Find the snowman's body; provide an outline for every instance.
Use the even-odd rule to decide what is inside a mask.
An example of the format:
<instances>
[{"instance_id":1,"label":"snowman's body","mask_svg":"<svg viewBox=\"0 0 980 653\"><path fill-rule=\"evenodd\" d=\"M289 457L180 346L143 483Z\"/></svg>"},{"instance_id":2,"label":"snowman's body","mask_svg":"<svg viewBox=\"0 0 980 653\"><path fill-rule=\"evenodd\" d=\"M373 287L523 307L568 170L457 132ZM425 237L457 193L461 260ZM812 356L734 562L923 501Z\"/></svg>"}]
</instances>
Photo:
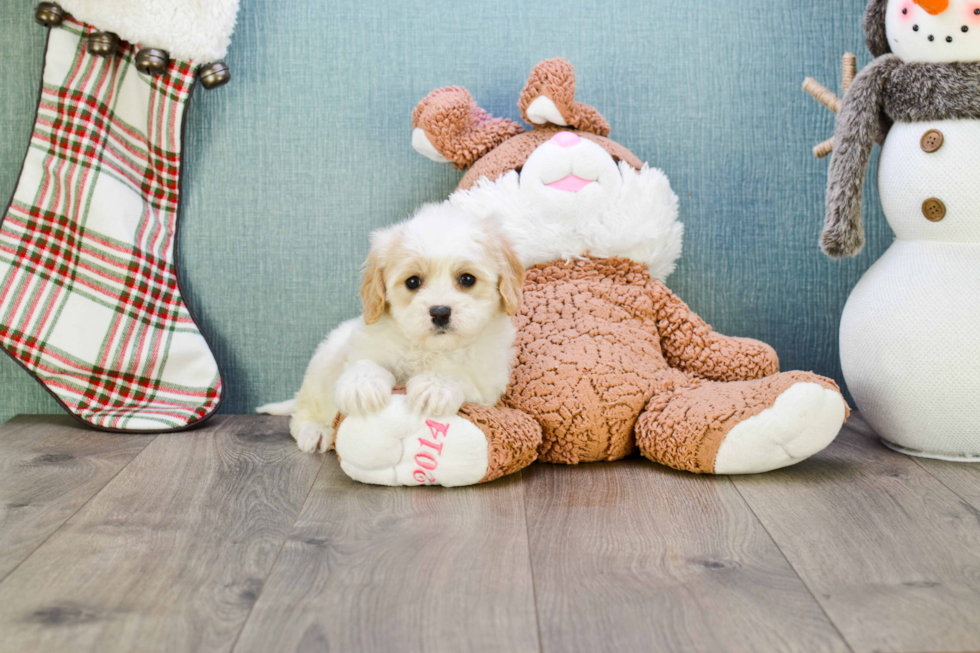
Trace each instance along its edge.
<instances>
[{"instance_id":1,"label":"snowman's body","mask_svg":"<svg viewBox=\"0 0 980 653\"><path fill-rule=\"evenodd\" d=\"M870 50L878 59L856 92L848 91L838 123L828 196L828 216L824 236L825 250L835 256L854 255L860 247L860 236L849 241L860 227L860 187L872 141L871 123L885 112L894 121L880 155L878 181L881 205L897 239L857 284L845 307L840 328L841 361L845 380L860 410L887 444L911 454L962 460L980 460L980 111L974 90L979 87L973 64L980 61L980 4L972 0L870 0L864 24ZM928 120L931 116L959 117L955 120Z\"/></svg>"},{"instance_id":2,"label":"snowman's body","mask_svg":"<svg viewBox=\"0 0 980 653\"><path fill-rule=\"evenodd\" d=\"M896 123L888 134L879 162L879 192L885 214L897 240L863 277L846 303L840 330L841 359L846 382L859 408L879 435L888 443L913 453L952 458L980 457L980 120ZM921 207L929 199L939 199L946 208L946 216L936 223L926 218ZM931 153L922 148L923 135L943 136L943 146Z\"/></svg>"}]
</instances>

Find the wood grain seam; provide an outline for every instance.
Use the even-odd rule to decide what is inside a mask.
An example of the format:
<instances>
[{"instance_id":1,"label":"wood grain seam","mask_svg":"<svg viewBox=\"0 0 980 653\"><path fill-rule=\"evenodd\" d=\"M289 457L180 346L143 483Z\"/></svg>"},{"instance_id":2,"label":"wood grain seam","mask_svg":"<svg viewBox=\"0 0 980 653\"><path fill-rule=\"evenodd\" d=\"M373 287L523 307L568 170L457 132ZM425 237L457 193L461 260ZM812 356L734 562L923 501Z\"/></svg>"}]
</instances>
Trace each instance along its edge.
<instances>
[{"instance_id":1,"label":"wood grain seam","mask_svg":"<svg viewBox=\"0 0 980 653\"><path fill-rule=\"evenodd\" d=\"M521 492L522 494L521 499L525 521L525 539L528 558L528 563L533 602L538 648L539 653L544 653L541 629L541 618L538 604L537 589L535 581L533 555L531 550L530 531L528 519L527 495L525 481L525 470L519 471Z\"/></svg>"},{"instance_id":2,"label":"wood grain seam","mask_svg":"<svg viewBox=\"0 0 980 653\"><path fill-rule=\"evenodd\" d=\"M911 456L906 456L909 458L921 469L927 473L931 477L965 504L971 507L973 511L980 510L980 505L975 505L972 500L963 496L956 490L945 482L938 476L932 473L928 467L922 463L922 462L919 458ZM961 464L972 464L970 463L958 463ZM978 521L980 521L980 516L978 516Z\"/></svg>"},{"instance_id":3,"label":"wood grain seam","mask_svg":"<svg viewBox=\"0 0 980 653\"><path fill-rule=\"evenodd\" d=\"M270 580L271 576L275 572L277 563L286 544L293 533L318 479L326 465L327 454L322 457L321 464L308 489L303 501L299 505L292 524L285 534L279 548L276 553L264 578L261 586L245 617L242 622L228 653L234 652L245 629Z\"/></svg>"},{"instance_id":4,"label":"wood grain seam","mask_svg":"<svg viewBox=\"0 0 980 653\"><path fill-rule=\"evenodd\" d=\"M125 464L120 467L102 486L80 505L69 515L54 529L11 569L0 579L0 586L26 561L30 558L42 547L87 505L96 497L125 469L144 453L148 446L159 437L159 434L151 436L147 436L149 439L143 447Z\"/></svg>"},{"instance_id":5,"label":"wood grain seam","mask_svg":"<svg viewBox=\"0 0 980 653\"><path fill-rule=\"evenodd\" d=\"M746 506L789 567L797 577L802 585L807 591L828 622L837 634L847 649L853 653L856 653L855 650L820 602L817 597L783 550L778 542L755 511L751 503L742 493L735 480L730 475L727 480L735 490L739 497Z\"/></svg>"}]
</instances>

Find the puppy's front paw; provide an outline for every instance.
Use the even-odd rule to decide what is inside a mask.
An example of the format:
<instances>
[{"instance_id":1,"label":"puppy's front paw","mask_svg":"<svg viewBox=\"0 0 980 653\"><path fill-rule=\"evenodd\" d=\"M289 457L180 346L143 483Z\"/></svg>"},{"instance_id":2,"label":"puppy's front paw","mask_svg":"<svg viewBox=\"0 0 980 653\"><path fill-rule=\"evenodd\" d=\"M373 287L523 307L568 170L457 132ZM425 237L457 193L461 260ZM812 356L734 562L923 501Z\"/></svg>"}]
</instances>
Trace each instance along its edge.
<instances>
[{"instance_id":1,"label":"puppy's front paw","mask_svg":"<svg viewBox=\"0 0 980 653\"><path fill-rule=\"evenodd\" d=\"M379 379L371 379L350 387L337 387L335 401L340 412L345 415L352 416L366 416L379 412L384 409L390 399L392 387Z\"/></svg>"},{"instance_id":2,"label":"puppy's front paw","mask_svg":"<svg viewBox=\"0 0 980 653\"><path fill-rule=\"evenodd\" d=\"M409 380L406 389L407 399L410 407L418 414L437 416L446 416L456 414L462 406L464 399L464 392L454 383L448 379L427 375L420 375Z\"/></svg>"},{"instance_id":3,"label":"puppy's front paw","mask_svg":"<svg viewBox=\"0 0 980 653\"><path fill-rule=\"evenodd\" d=\"M300 449L305 452L326 452L332 448L333 430L326 425L310 420L294 418L290 421L290 432Z\"/></svg>"},{"instance_id":4,"label":"puppy's front paw","mask_svg":"<svg viewBox=\"0 0 980 653\"><path fill-rule=\"evenodd\" d=\"M366 416L379 412L388 404L395 381L394 375L388 370L371 361L363 360L355 363L341 375L335 386L334 402L338 410L343 414L349 416Z\"/></svg>"}]
</instances>

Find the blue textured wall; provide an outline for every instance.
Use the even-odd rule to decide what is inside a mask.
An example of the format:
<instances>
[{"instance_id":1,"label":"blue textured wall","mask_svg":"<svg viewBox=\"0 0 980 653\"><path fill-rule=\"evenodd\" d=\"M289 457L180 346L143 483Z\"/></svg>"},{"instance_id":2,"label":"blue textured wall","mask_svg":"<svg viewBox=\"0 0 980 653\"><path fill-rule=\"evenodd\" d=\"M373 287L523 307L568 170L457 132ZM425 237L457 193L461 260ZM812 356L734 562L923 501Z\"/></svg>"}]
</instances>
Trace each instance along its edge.
<instances>
[{"instance_id":1,"label":"blue textured wall","mask_svg":"<svg viewBox=\"0 0 980 653\"><path fill-rule=\"evenodd\" d=\"M362 0L355 2L244 0L229 60L234 83L213 93L199 89L189 114L184 213L179 254L189 300L215 346L229 389L225 412L243 412L264 401L288 397L297 387L314 346L335 323L357 313L356 276L371 230L406 216L421 203L446 197L461 175L410 150L410 110L432 89L449 83L466 86L484 109L518 119L517 96L532 66L541 59L563 55L577 66L579 99L600 108L613 127L613 137L668 174L680 198L686 230L685 254L668 284L720 332L761 338L776 347L785 368L812 369L841 381L836 336L839 317L850 288L892 240L872 191L867 199L869 245L860 258L840 264L827 260L818 249L827 162L813 159L810 147L832 134L832 115L799 90L807 74L837 86L840 54L849 49L867 63L860 26L864 0L685 0L619 0L615 2L563 2L559 12L540 2L460 2L456 0ZM33 23L31 1L7 0L0 7L0 195L11 194L29 137L43 55L44 30ZM15 363L2 356L0 363L0 421L18 412L56 412L58 407Z\"/></svg>"}]
</instances>

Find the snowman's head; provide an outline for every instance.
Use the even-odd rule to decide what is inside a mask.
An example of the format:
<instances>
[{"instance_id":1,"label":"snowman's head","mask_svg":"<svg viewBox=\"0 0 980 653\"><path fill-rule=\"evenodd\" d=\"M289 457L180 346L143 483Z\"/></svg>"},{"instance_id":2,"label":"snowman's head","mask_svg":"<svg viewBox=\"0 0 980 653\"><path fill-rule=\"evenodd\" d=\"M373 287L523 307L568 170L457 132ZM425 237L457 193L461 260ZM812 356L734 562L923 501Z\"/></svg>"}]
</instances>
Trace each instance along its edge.
<instances>
[{"instance_id":1,"label":"snowman's head","mask_svg":"<svg viewBox=\"0 0 980 653\"><path fill-rule=\"evenodd\" d=\"M980 61L980 0L871 0L865 19L865 27L869 48L876 57L891 52L906 62L937 63L970 62Z\"/></svg>"}]
</instances>

